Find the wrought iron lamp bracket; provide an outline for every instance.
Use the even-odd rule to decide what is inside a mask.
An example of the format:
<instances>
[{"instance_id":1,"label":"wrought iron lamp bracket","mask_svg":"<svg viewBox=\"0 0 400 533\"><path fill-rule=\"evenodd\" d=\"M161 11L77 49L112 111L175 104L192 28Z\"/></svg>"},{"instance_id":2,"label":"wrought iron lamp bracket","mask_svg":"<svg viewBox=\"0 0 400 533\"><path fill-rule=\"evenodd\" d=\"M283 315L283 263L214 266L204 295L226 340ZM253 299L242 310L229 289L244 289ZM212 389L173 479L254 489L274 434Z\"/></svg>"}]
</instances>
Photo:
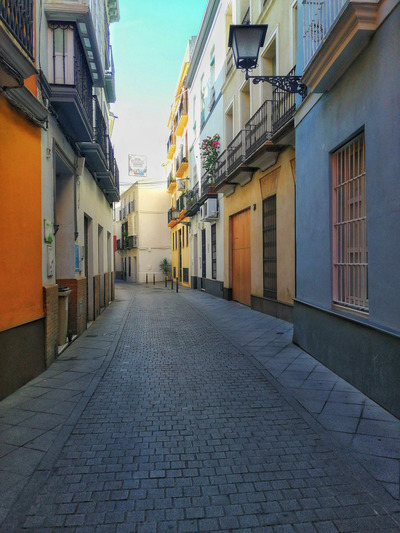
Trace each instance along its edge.
<instances>
[{"instance_id":1,"label":"wrought iron lamp bracket","mask_svg":"<svg viewBox=\"0 0 400 533\"><path fill-rule=\"evenodd\" d=\"M307 88L305 84L301 83L301 76L255 76L249 75L248 70L246 70L246 79L252 79L254 84L257 84L261 82L267 82L274 86L284 91L291 93L296 93L300 94L304 98L307 94Z\"/></svg>"}]
</instances>

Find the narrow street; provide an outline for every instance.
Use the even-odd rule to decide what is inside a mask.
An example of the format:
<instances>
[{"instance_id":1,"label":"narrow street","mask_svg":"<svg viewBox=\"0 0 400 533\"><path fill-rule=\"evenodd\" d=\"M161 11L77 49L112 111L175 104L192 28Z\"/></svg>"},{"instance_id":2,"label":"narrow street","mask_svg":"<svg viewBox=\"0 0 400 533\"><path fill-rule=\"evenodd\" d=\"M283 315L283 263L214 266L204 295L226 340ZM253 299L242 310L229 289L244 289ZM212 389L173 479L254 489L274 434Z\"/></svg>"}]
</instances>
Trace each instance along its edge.
<instances>
[{"instance_id":1,"label":"narrow street","mask_svg":"<svg viewBox=\"0 0 400 533\"><path fill-rule=\"evenodd\" d=\"M136 286L117 282L117 299L83 335L77 339L45 373L0 403L0 531L9 533L15 531L159 532L238 531L297 532L400 531L399 479L400 423L291 343L291 325L236 304L197 291L181 290L177 293L163 285Z\"/></svg>"}]
</instances>

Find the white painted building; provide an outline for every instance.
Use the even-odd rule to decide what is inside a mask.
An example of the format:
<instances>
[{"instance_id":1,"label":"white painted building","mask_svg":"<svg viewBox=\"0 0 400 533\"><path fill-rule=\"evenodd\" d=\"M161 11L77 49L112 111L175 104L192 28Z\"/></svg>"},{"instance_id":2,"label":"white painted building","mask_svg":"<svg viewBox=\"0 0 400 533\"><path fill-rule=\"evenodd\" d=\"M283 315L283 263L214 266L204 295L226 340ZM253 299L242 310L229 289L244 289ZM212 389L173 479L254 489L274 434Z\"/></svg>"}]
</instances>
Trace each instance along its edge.
<instances>
[{"instance_id":1,"label":"white painted building","mask_svg":"<svg viewBox=\"0 0 400 533\"><path fill-rule=\"evenodd\" d=\"M210 0L207 5L192 57L186 81L189 93L188 142L189 147L190 187L194 194L194 205L188 212L191 219L191 268L192 288L202 289L217 296L223 296L224 265L224 253L223 194L213 194L209 188L212 183L208 183L201 163L200 146L203 139L218 134L223 142L223 124L224 110L221 90L224 79L224 67L227 45L224 31L228 1Z\"/></svg>"},{"instance_id":2,"label":"white painted building","mask_svg":"<svg viewBox=\"0 0 400 533\"><path fill-rule=\"evenodd\" d=\"M40 32L38 45L39 55L38 67L40 71L39 86L41 96L49 109L48 129L42 133L42 205L43 231L42 278L45 291L56 285L69 287L72 291L69 300L69 329L74 334L82 333L88 321L94 320L113 298L113 236L112 203L119 200L119 175L111 139L111 122L110 103L115 102L114 66L109 38L109 25L119 20L118 0L61 0L57 2L44 0L38 13Z\"/></svg>"}]
</instances>

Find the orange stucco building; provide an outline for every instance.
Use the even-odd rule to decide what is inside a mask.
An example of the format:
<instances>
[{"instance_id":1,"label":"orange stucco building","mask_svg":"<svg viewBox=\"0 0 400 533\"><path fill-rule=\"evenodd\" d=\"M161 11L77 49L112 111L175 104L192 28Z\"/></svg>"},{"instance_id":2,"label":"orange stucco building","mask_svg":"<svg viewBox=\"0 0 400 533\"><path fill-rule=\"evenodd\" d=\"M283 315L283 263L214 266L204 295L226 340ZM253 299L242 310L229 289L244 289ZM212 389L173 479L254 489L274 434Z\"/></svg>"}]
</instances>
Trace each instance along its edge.
<instances>
[{"instance_id":1,"label":"orange stucco building","mask_svg":"<svg viewBox=\"0 0 400 533\"><path fill-rule=\"evenodd\" d=\"M7 19L1 19L0 24L0 37L5 43L0 71L0 115L1 119L0 138L0 195L2 201L0 215L0 399L25 383L44 369L45 361L43 356L44 330L44 315L42 286L41 243L42 236L41 219L41 132L40 121L44 118L37 115L44 112L42 104L37 101L36 79L33 54L33 28L24 33L26 40L21 42L10 33ZM28 17L25 25L30 26Z\"/></svg>"}]
</instances>

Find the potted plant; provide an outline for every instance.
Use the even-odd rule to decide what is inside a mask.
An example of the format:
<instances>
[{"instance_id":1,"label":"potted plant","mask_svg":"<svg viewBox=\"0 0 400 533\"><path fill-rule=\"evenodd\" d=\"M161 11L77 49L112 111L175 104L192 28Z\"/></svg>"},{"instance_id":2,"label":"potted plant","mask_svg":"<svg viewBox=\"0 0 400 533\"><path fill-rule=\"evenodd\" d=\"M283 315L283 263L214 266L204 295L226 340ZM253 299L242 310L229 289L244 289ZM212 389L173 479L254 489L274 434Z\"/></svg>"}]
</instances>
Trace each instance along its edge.
<instances>
[{"instance_id":1,"label":"potted plant","mask_svg":"<svg viewBox=\"0 0 400 533\"><path fill-rule=\"evenodd\" d=\"M161 260L159 266L160 269L164 275L165 279L165 281L167 281L169 272L171 272L171 266L167 258L165 258Z\"/></svg>"},{"instance_id":2,"label":"potted plant","mask_svg":"<svg viewBox=\"0 0 400 533\"><path fill-rule=\"evenodd\" d=\"M214 188L215 174L215 168L217 159L218 159L220 147L220 136L216 133L213 137L209 136L204 139L201 143L200 150L201 154L202 166L206 171L207 177L210 187Z\"/></svg>"}]
</instances>

